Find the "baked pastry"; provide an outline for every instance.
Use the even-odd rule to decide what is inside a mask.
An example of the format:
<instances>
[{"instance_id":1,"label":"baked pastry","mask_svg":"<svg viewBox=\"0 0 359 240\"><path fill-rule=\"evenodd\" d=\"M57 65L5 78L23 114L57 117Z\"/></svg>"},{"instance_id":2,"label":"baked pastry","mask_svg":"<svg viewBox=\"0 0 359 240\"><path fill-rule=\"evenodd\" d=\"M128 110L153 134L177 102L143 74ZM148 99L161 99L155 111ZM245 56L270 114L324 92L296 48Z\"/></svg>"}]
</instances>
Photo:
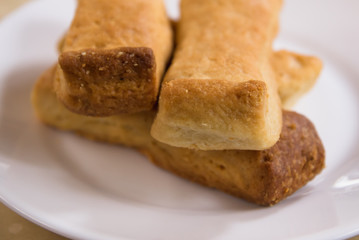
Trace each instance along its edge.
<instances>
[{"instance_id":1,"label":"baked pastry","mask_svg":"<svg viewBox=\"0 0 359 240\"><path fill-rule=\"evenodd\" d=\"M132 113L152 109L157 100L160 83L168 60L171 54L173 42L171 23L167 17L163 0L105 0L78 0L78 5L75 16L64 40L60 45L62 52L59 57L59 64L57 69L55 85L57 95L67 108L80 114L96 116L106 116L121 113Z\"/></svg>"},{"instance_id":2,"label":"baked pastry","mask_svg":"<svg viewBox=\"0 0 359 240\"><path fill-rule=\"evenodd\" d=\"M63 130L72 131L95 140L127 145L136 148L147 156L155 164L160 167L192 181L223 191L257 204L266 206L275 204L293 193L317 175L323 169L325 155L323 146L312 123L303 116L293 112L283 112L283 126L280 140L270 149L259 151L239 150L206 151L173 147L159 142L152 138L149 132L155 115L155 111L149 111L133 114L125 114L107 117L93 117L76 114L65 108L58 100L52 88L54 69L50 69L40 77L33 90L32 99L34 107L39 118L46 124Z\"/></svg>"},{"instance_id":3,"label":"baked pastry","mask_svg":"<svg viewBox=\"0 0 359 240\"><path fill-rule=\"evenodd\" d=\"M318 57L304 55L293 52L286 50L280 50L278 51L274 51L271 55L270 63L274 71L278 87L278 93L282 103L283 108L289 109L296 103L298 99L310 90L314 85L321 71L322 67L322 62ZM61 38L59 42L57 47L59 52L61 53L63 48L64 38Z\"/></svg>"},{"instance_id":4,"label":"baked pastry","mask_svg":"<svg viewBox=\"0 0 359 240\"><path fill-rule=\"evenodd\" d=\"M281 106L274 74L270 66L269 61L272 50L272 42L278 27L278 17L282 0L258 1L232 0L182 0L181 5L181 17L176 28L176 47L173 60L162 84L159 100L159 110L151 131L152 136L159 141L174 146L205 150L240 149L262 150L271 147L278 141L282 124L282 117Z\"/></svg>"},{"instance_id":5,"label":"baked pastry","mask_svg":"<svg viewBox=\"0 0 359 240\"><path fill-rule=\"evenodd\" d=\"M314 56L303 55L286 50L280 50L278 51L273 51L271 55L270 64L274 71L278 87L278 93L282 103L282 107L289 110L299 99L313 87L322 69L322 61L318 58ZM57 47L61 54L64 43L64 38L61 38Z\"/></svg>"},{"instance_id":6,"label":"baked pastry","mask_svg":"<svg viewBox=\"0 0 359 240\"><path fill-rule=\"evenodd\" d=\"M271 65L275 73L278 86L278 92L282 102L283 107L287 109L291 107L296 103L298 99L312 88L318 77L320 73L322 68L322 64L321 60L315 57L302 55L284 50L274 52L271 56Z\"/></svg>"}]
</instances>

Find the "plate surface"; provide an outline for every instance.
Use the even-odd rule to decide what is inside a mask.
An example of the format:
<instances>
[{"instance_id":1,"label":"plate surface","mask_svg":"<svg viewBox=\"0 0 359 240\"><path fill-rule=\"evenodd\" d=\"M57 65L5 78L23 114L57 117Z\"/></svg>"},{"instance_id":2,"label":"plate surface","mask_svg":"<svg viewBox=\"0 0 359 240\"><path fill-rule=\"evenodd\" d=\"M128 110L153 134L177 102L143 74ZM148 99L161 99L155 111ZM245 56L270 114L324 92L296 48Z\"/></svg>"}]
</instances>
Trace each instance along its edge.
<instances>
[{"instance_id":1,"label":"plate surface","mask_svg":"<svg viewBox=\"0 0 359 240\"><path fill-rule=\"evenodd\" d=\"M288 0L284 6L281 21L281 31L275 43L275 48L285 48L319 56L323 59L325 67L315 88L298 103L296 110L304 114L314 122L326 148L327 156L327 167L318 177L286 200L271 208L258 207L222 193L187 182L155 167L139 154L127 148L92 142L68 133L60 132L42 125L36 119L30 103L30 93L36 78L57 59L56 43L69 26L76 4L70 0L38 0L26 5L7 17L0 25L0 200L27 218L53 231L75 239L253 239L328 239L349 237L359 233L359 151L358 147L359 133L359 68L358 63L359 49L357 45L359 41L359 0ZM178 16L177 2L168 0L168 8L172 16Z\"/></svg>"}]
</instances>

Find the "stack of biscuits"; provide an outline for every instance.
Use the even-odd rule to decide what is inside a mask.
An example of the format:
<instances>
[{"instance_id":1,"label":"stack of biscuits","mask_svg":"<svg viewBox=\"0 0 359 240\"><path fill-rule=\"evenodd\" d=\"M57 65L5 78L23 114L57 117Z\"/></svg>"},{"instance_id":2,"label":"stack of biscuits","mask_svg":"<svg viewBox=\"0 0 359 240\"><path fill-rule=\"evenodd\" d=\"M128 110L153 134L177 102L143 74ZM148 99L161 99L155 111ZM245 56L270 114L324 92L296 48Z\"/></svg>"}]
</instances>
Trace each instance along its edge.
<instances>
[{"instance_id":1,"label":"stack of biscuits","mask_svg":"<svg viewBox=\"0 0 359 240\"><path fill-rule=\"evenodd\" d=\"M254 203L265 206L273 205L295 192L320 173L324 166L325 152L321 141L312 123L302 115L287 110L313 86L322 68L322 62L315 57L302 55L287 51L273 51L272 44L278 30L278 21L282 0L182 0L180 6L181 16L177 23L172 23L167 16L163 0L78 0L78 5L72 24L59 45L58 63L41 75L33 89L32 100L39 119L44 123L62 130L71 131L94 140L129 146L146 155L154 164L179 176L200 184L220 190Z\"/></svg>"}]
</instances>

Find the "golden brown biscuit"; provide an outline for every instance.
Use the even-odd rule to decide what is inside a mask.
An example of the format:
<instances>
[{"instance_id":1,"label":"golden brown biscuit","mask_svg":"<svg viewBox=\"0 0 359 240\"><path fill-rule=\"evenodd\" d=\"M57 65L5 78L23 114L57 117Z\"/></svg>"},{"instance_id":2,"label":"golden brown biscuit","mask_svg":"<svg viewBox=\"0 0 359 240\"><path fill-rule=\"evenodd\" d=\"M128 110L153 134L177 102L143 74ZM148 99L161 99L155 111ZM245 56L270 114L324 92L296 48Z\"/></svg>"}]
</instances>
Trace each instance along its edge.
<instances>
[{"instance_id":1,"label":"golden brown biscuit","mask_svg":"<svg viewBox=\"0 0 359 240\"><path fill-rule=\"evenodd\" d=\"M151 131L152 136L159 141L173 146L207 150L236 149L246 149L259 150L271 147L278 141L282 124L281 106L274 74L269 63L269 56L272 51L271 45L277 29L278 16L282 1L278 0L265 1L261 0L250 1L240 0L182 0L181 5L181 18L177 25L176 48L173 60L162 85L159 101L159 110Z\"/></svg>"},{"instance_id":2,"label":"golden brown biscuit","mask_svg":"<svg viewBox=\"0 0 359 240\"><path fill-rule=\"evenodd\" d=\"M284 108L289 109L298 101L300 97L309 91L314 85L320 73L322 68L322 64L321 60L316 57L303 55L285 50L278 51L274 51L271 55L270 63L273 69L275 74L275 78L278 86L278 93ZM61 53L63 48L64 38L61 38L57 46L58 51ZM172 22L172 26L176 24L175 22Z\"/></svg>"},{"instance_id":3,"label":"golden brown biscuit","mask_svg":"<svg viewBox=\"0 0 359 240\"><path fill-rule=\"evenodd\" d=\"M313 125L304 116L291 112L283 112L283 127L280 140L274 146L267 150L258 151L240 150L205 151L173 147L159 142L151 137L149 131L155 115L154 111L106 117L92 117L75 114L66 109L57 99L53 91L52 86L54 71L49 69L36 83L32 96L33 105L39 118L46 124L64 130L73 131L91 139L126 145L138 149L149 157L153 163L180 176L198 183L224 191L260 205L273 205L290 195L316 176L324 166L324 149Z\"/></svg>"},{"instance_id":4,"label":"golden brown biscuit","mask_svg":"<svg viewBox=\"0 0 359 240\"><path fill-rule=\"evenodd\" d=\"M282 102L283 107L287 109L291 107L296 103L298 99L312 88L318 77L320 73L322 68L322 64L321 60L315 57L302 55L284 50L279 51L271 55L271 65L275 73L278 86L278 92Z\"/></svg>"},{"instance_id":5,"label":"golden brown biscuit","mask_svg":"<svg viewBox=\"0 0 359 240\"><path fill-rule=\"evenodd\" d=\"M165 10L163 0L105 0L79 0L76 14L63 42L60 46L62 50L59 60L55 84L58 97L69 110L85 115L106 116L121 113L132 113L152 109L157 99L161 79L167 62L171 54L173 41L171 25Z\"/></svg>"}]
</instances>

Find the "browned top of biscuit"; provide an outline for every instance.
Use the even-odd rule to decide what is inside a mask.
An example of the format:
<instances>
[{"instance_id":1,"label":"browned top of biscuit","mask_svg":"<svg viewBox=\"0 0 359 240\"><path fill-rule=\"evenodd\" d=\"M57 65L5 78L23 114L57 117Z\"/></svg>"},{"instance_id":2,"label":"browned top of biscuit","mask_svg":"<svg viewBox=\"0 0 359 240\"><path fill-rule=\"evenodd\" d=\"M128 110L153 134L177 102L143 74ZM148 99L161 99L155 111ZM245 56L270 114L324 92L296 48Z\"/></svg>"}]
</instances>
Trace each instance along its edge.
<instances>
[{"instance_id":1,"label":"browned top of biscuit","mask_svg":"<svg viewBox=\"0 0 359 240\"><path fill-rule=\"evenodd\" d=\"M204 0L182 0L181 5L181 18L176 29L177 36L176 43L176 48L172 62L167 72L160 92L158 113L151 130L152 136L157 140L172 146L205 150L244 149L260 150L272 147L279 138L281 123L281 105L275 80L275 76L269 63L269 56L272 51L271 44L276 32L279 12L282 0L261 1L229 0L208 1Z\"/></svg>"},{"instance_id":2,"label":"browned top of biscuit","mask_svg":"<svg viewBox=\"0 0 359 240\"><path fill-rule=\"evenodd\" d=\"M152 109L156 102L163 73L171 53L173 42L171 25L166 13L163 0L133 0L129 1L121 0L79 0L77 9L71 25L64 39L59 46L61 52L55 85L56 93L59 98L68 109L79 114L97 116L108 116L123 113L133 113Z\"/></svg>"},{"instance_id":3,"label":"browned top of biscuit","mask_svg":"<svg viewBox=\"0 0 359 240\"><path fill-rule=\"evenodd\" d=\"M160 52L166 50L161 48L158 44L167 42L171 35L170 23L166 15L163 0L133 0L129 1L119 0L78 0L78 6L72 23L64 41L63 51L73 51L91 48L94 49L111 49L119 47L151 47Z\"/></svg>"},{"instance_id":4,"label":"browned top of biscuit","mask_svg":"<svg viewBox=\"0 0 359 240\"><path fill-rule=\"evenodd\" d=\"M68 80L65 85L66 91L57 91L64 104L73 111L82 114L98 116L104 116L116 113L131 112L130 109L136 109L136 111L141 111L151 109L155 103L157 98L157 89L154 83L155 79L156 64L152 49L148 48L135 48L124 47L113 49L99 49L95 51L90 49L80 51L71 51L62 53L59 58L59 63L63 72L59 72Z\"/></svg>"}]
</instances>

